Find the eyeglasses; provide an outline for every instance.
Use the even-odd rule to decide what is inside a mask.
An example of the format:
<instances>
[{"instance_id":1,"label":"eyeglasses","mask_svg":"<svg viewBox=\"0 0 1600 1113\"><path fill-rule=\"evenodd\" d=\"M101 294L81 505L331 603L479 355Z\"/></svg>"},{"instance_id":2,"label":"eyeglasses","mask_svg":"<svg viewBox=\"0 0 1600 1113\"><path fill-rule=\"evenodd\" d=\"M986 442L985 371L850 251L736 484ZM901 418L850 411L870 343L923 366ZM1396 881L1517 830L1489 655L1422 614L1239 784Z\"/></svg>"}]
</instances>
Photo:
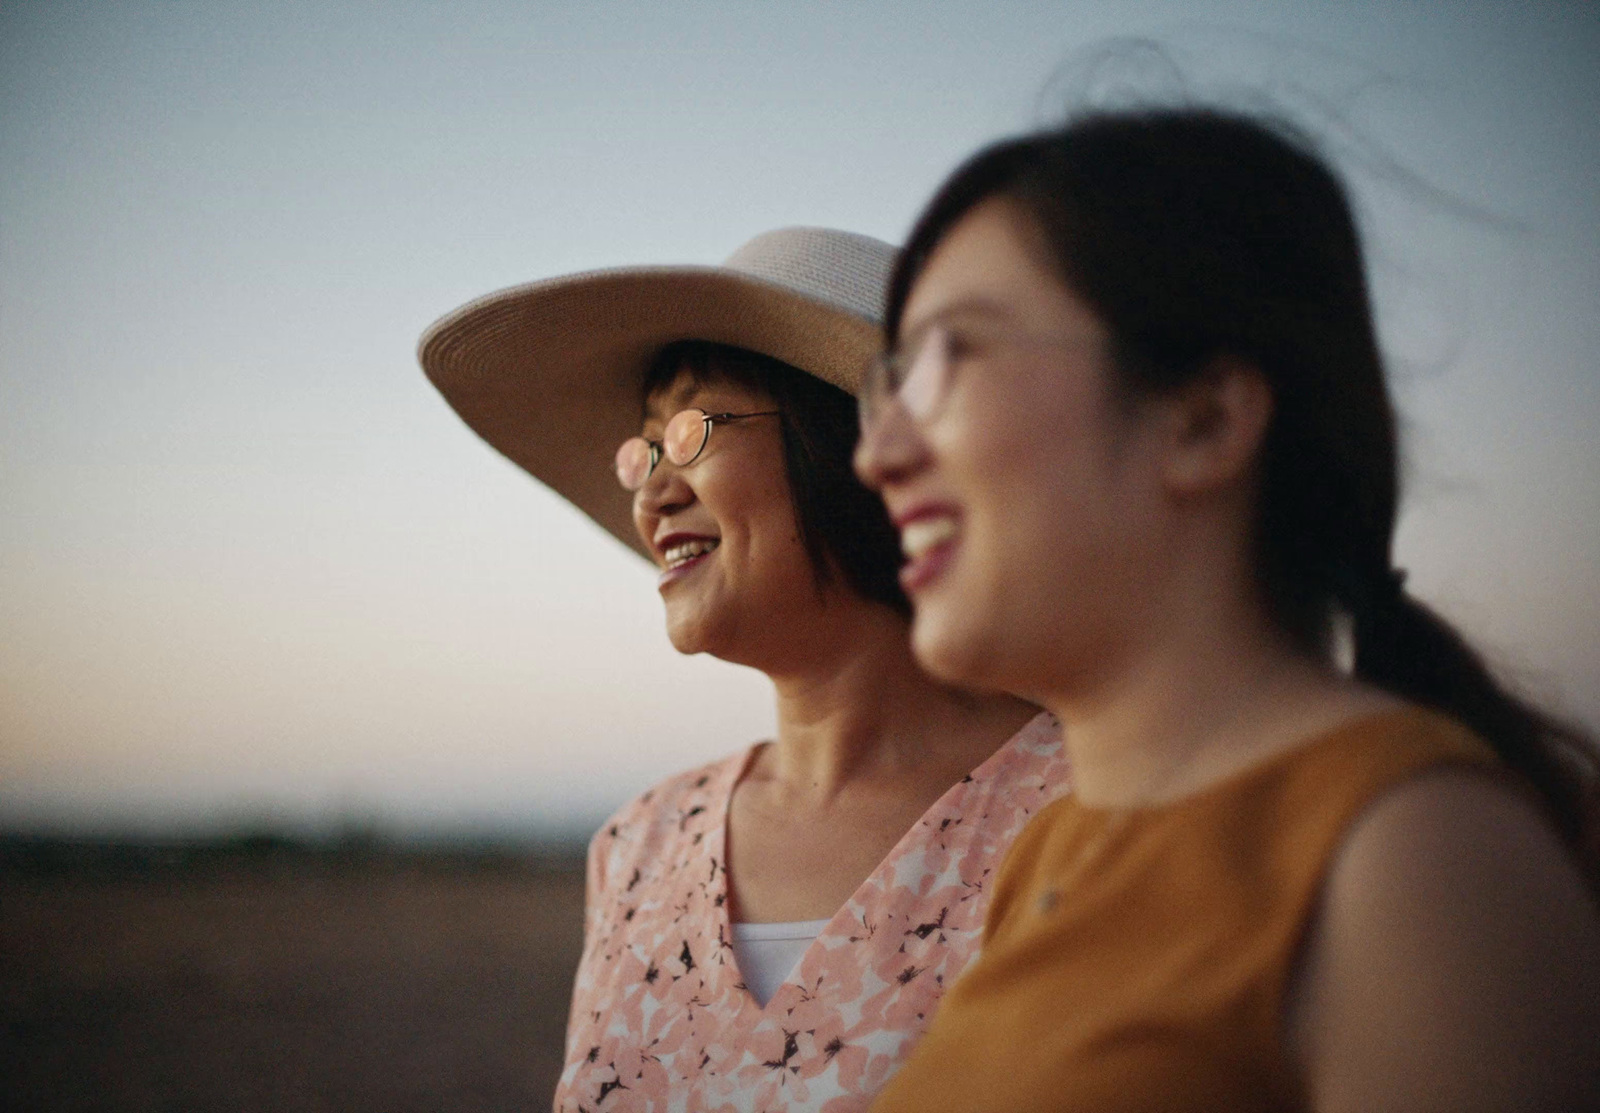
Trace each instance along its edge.
<instances>
[{"instance_id":1,"label":"eyeglasses","mask_svg":"<svg viewBox=\"0 0 1600 1113\"><path fill-rule=\"evenodd\" d=\"M764 411L739 414L731 413L709 413L697 408L681 410L666 423L661 442L652 441L640 436L631 437L621 445L616 454L615 463L617 477L624 489L634 492L642 488L663 456L678 467L685 467L694 462L704 450L714 425L757 417L778 415L780 411Z\"/></svg>"},{"instance_id":2,"label":"eyeglasses","mask_svg":"<svg viewBox=\"0 0 1600 1113\"><path fill-rule=\"evenodd\" d=\"M876 424L891 405L897 402L917 421L926 421L937 412L948 389L952 361L950 349L951 335L946 329L937 326L928 330L918 344L909 351L898 349L883 352L868 364L858 401L858 410L862 432L866 431Z\"/></svg>"},{"instance_id":3,"label":"eyeglasses","mask_svg":"<svg viewBox=\"0 0 1600 1113\"><path fill-rule=\"evenodd\" d=\"M1009 348L1065 347L1101 344L1099 339L1086 336L1055 336L1008 332L1001 336L970 338L941 324L930 327L909 350L890 350L876 357L866 368L857 405L863 435L868 432L897 404L916 422L926 422L938 415L948 395L957 363L970 358L986 358L989 352Z\"/></svg>"}]
</instances>

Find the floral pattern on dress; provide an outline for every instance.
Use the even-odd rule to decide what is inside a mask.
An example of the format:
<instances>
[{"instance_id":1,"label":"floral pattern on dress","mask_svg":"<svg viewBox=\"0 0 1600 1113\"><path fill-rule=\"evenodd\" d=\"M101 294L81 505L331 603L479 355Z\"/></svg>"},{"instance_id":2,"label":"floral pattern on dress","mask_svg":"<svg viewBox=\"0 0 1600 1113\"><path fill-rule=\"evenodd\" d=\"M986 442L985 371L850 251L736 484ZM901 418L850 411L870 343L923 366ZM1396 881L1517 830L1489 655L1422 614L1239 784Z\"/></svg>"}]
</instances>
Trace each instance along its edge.
<instances>
[{"instance_id":1,"label":"floral pattern on dress","mask_svg":"<svg viewBox=\"0 0 1600 1113\"><path fill-rule=\"evenodd\" d=\"M925 1028L943 991L977 955L991 881L1011 840L1038 810L1068 790L1067 769L1057 721L1042 713L935 803L837 912L764 1007L748 992L735 961L727 912L724 842L731 792L754 756L755 747L666 781L622 808L595 836L589 847L585 945L571 1002L565 1068L555 1096L556 1113L759 1113L770 1110L852 1113L866 1108Z\"/></svg>"}]
</instances>

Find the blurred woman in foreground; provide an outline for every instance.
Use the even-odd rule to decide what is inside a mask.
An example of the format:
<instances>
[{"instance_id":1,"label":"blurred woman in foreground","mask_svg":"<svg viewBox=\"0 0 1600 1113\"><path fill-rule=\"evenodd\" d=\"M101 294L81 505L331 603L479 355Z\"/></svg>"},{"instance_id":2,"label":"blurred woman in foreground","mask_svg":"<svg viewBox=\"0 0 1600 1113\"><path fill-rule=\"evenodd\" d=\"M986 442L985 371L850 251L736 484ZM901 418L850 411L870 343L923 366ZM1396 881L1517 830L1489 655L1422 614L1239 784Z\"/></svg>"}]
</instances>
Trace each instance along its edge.
<instances>
[{"instance_id":1,"label":"blurred woman in foreground","mask_svg":"<svg viewBox=\"0 0 1600 1113\"><path fill-rule=\"evenodd\" d=\"M566 1067L555 1098L557 1110L864 1110L925 1027L944 988L975 956L990 881L1004 848L1034 812L1066 789L1061 739L1049 716L1013 697L972 695L933 681L912 660L895 534L880 503L850 471L859 422L852 391L877 338L892 248L874 239L821 229L789 229L752 240L720 268L649 268L578 275L492 295L439 322L423 340L422 363L455 407L487 439L656 564L669 638L681 653L709 653L765 672L777 690L777 737L663 782L618 811L590 844L586 938L569 1020ZM716 722L716 710L690 692L661 734L677 738Z\"/></svg>"},{"instance_id":2,"label":"blurred woman in foreground","mask_svg":"<svg viewBox=\"0 0 1600 1113\"><path fill-rule=\"evenodd\" d=\"M946 998L932 1029L874 1110L1572 1110L1600 1105L1600 934L1592 886L1595 752L1588 741L1506 694L1452 628L1408 593L1390 558L1398 495L1395 422L1378 353L1358 239L1341 184L1304 143L1256 121L1199 109L1102 114L979 152L942 187L917 224L892 282L886 329L892 348L865 385L858 471L883 494L903 537L916 657L943 680L1016 692L1056 712L1063 724L1076 787L1020 835L993 890L982 957Z\"/></svg>"}]
</instances>

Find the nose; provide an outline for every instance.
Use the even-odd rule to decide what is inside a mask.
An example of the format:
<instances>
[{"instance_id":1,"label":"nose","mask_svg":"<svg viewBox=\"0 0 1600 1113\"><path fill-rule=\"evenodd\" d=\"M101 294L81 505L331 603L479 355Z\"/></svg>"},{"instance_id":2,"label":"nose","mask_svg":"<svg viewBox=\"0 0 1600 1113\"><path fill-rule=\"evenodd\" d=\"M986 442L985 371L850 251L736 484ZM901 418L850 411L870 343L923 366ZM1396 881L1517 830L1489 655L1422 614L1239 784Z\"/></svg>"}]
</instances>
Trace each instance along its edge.
<instances>
[{"instance_id":1,"label":"nose","mask_svg":"<svg viewBox=\"0 0 1600 1113\"><path fill-rule=\"evenodd\" d=\"M919 428L898 398L892 397L876 407L872 420L864 427L853 456L853 465L860 480L868 487L879 490L911 476L929 462L928 448Z\"/></svg>"},{"instance_id":2,"label":"nose","mask_svg":"<svg viewBox=\"0 0 1600 1113\"><path fill-rule=\"evenodd\" d=\"M659 519L684 509L695 501L694 491L678 467L663 458L652 471L644 483L633 495L633 515L636 528L647 544L653 544L655 524Z\"/></svg>"}]
</instances>

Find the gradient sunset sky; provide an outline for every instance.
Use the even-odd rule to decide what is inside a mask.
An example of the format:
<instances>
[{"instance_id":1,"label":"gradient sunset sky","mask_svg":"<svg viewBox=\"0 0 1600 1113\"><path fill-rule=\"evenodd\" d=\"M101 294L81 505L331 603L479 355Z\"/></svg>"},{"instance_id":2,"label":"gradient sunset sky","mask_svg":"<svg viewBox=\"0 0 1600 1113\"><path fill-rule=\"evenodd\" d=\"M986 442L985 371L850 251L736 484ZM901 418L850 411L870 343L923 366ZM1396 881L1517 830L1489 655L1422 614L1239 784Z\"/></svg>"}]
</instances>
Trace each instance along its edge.
<instances>
[{"instance_id":1,"label":"gradient sunset sky","mask_svg":"<svg viewBox=\"0 0 1600 1113\"><path fill-rule=\"evenodd\" d=\"M771 694L762 676L670 649L649 567L470 434L421 376L413 346L428 322L466 300L511 283L615 264L716 262L755 233L792 223L840 226L898 242L940 178L976 146L1091 100L1189 87L1201 98L1275 107L1319 134L1356 188L1397 396L1406 419L1408 495L1399 548L1412 588L1456 620L1530 692L1600 729L1600 55L1600 4L1574 2L1249 2L1242 0L1038 3L288 3L12 0L0 7L0 829L171 833L265 823L314 829L353 820L415 831L581 830L660 776L743 746L772 730ZM1112 38L1151 38L1164 50L1103 46Z\"/></svg>"}]
</instances>

